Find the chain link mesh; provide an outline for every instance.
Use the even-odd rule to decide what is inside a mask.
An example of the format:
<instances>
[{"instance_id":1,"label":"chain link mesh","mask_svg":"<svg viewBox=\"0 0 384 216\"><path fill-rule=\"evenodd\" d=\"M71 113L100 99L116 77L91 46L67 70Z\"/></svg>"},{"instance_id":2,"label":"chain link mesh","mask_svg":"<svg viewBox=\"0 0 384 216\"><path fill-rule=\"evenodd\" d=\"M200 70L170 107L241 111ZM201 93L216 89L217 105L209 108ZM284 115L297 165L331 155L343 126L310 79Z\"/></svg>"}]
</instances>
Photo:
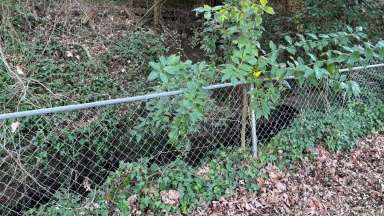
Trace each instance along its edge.
<instances>
[{"instance_id":1,"label":"chain link mesh","mask_svg":"<svg viewBox=\"0 0 384 216\"><path fill-rule=\"evenodd\" d=\"M210 158L214 157L214 150L222 146L232 146L251 145L251 132L249 118L249 107L244 107L243 86L211 90L209 107L198 131L187 135L190 146L189 150L180 150L167 144L168 137L166 131L155 131L152 127L142 131L142 139L135 139L136 126L149 114L146 108L147 101L142 101L84 110L7 120L0 122L0 139L1 143L0 156L0 215L19 215L30 208L48 202L57 191L71 192L84 195L102 184L110 172L116 170L121 162L132 162L139 161L143 158L149 158L149 162L164 165L178 158L194 166L200 165ZM257 121L256 131L259 145L267 142L280 131L289 127L295 117L305 110L327 111L331 105L338 105L342 106L345 101L343 94L336 94L327 89L327 83L315 86L306 83L302 88L293 84L291 89L284 91L279 104L272 112L269 120L261 119ZM358 81L364 93L367 89L383 93L384 77L383 68L352 71L348 73L348 79ZM153 100L171 100L178 96ZM245 113L247 118L242 118Z\"/></svg>"}]
</instances>

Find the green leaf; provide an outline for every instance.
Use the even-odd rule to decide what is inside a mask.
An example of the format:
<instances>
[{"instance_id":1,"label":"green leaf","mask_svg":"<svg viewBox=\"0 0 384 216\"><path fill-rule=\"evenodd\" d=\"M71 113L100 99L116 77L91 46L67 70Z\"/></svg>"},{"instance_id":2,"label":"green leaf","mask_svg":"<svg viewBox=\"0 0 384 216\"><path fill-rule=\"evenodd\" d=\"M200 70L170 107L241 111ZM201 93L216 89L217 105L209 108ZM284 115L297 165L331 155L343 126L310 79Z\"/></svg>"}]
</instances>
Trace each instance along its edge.
<instances>
[{"instance_id":1,"label":"green leaf","mask_svg":"<svg viewBox=\"0 0 384 216\"><path fill-rule=\"evenodd\" d=\"M286 41L290 44L294 43L293 42L291 37L287 35L287 36L284 37Z\"/></svg>"},{"instance_id":2,"label":"green leaf","mask_svg":"<svg viewBox=\"0 0 384 216\"><path fill-rule=\"evenodd\" d=\"M336 71L336 69L335 64L328 64L327 67L327 69L330 74L334 74Z\"/></svg>"},{"instance_id":3,"label":"green leaf","mask_svg":"<svg viewBox=\"0 0 384 216\"><path fill-rule=\"evenodd\" d=\"M144 209L149 206L149 205L151 201L149 197L145 196L146 197L142 197L139 202L140 208Z\"/></svg>"},{"instance_id":4,"label":"green leaf","mask_svg":"<svg viewBox=\"0 0 384 216\"><path fill-rule=\"evenodd\" d=\"M354 96L359 96L361 92L360 88L357 82L352 81L350 82L352 93Z\"/></svg>"},{"instance_id":5,"label":"green leaf","mask_svg":"<svg viewBox=\"0 0 384 216\"><path fill-rule=\"evenodd\" d=\"M149 74L148 79L149 81L153 81L157 79L158 77L158 73L155 71L153 71Z\"/></svg>"},{"instance_id":6,"label":"green leaf","mask_svg":"<svg viewBox=\"0 0 384 216\"><path fill-rule=\"evenodd\" d=\"M329 74L328 71L322 68L317 68L316 66L315 71L315 75L318 80L322 79L323 77Z\"/></svg>"},{"instance_id":7,"label":"green leaf","mask_svg":"<svg viewBox=\"0 0 384 216\"><path fill-rule=\"evenodd\" d=\"M159 63L153 62L149 62L149 64L153 70L160 71L161 69L161 65Z\"/></svg>"},{"instance_id":8,"label":"green leaf","mask_svg":"<svg viewBox=\"0 0 384 216\"><path fill-rule=\"evenodd\" d=\"M291 89L291 86L288 81L284 80L282 81L282 85L288 88L289 89Z\"/></svg>"},{"instance_id":9,"label":"green leaf","mask_svg":"<svg viewBox=\"0 0 384 216\"><path fill-rule=\"evenodd\" d=\"M317 61L317 59L315 55L311 53L307 53L307 54L311 59L313 61Z\"/></svg>"},{"instance_id":10,"label":"green leaf","mask_svg":"<svg viewBox=\"0 0 384 216\"><path fill-rule=\"evenodd\" d=\"M277 49L277 47L273 41L270 41L269 44L270 49L273 51Z\"/></svg>"},{"instance_id":11,"label":"green leaf","mask_svg":"<svg viewBox=\"0 0 384 216\"><path fill-rule=\"evenodd\" d=\"M307 68L304 72L304 78L307 78L311 76L314 72L315 71L310 68Z\"/></svg>"},{"instance_id":12,"label":"green leaf","mask_svg":"<svg viewBox=\"0 0 384 216\"><path fill-rule=\"evenodd\" d=\"M318 38L315 34L311 33L307 33L307 35L311 38L315 40L318 40Z\"/></svg>"},{"instance_id":13,"label":"green leaf","mask_svg":"<svg viewBox=\"0 0 384 216\"><path fill-rule=\"evenodd\" d=\"M295 55L297 50L296 49L295 47L288 47L287 50L290 54Z\"/></svg>"},{"instance_id":14,"label":"green leaf","mask_svg":"<svg viewBox=\"0 0 384 216\"><path fill-rule=\"evenodd\" d=\"M271 15L275 14L274 9L271 7L267 6L264 10L267 14L271 14Z\"/></svg>"},{"instance_id":15,"label":"green leaf","mask_svg":"<svg viewBox=\"0 0 384 216\"><path fill-rule=\"evenodd\" d=\"M260 2L261 6L265 7L267 5L268 1L269 0L260 0Z\"/></svg>"},{"instance_id":16,"label":"green leaf","mask_svg":"<svg viewBox=\"0 0 384 216\"><path fill-rule=\"evenodd\" d=\"M162 73L160 73L160 80L165 83L168 82L168 78L166 74Z\"/></svg>"}]
</instances>

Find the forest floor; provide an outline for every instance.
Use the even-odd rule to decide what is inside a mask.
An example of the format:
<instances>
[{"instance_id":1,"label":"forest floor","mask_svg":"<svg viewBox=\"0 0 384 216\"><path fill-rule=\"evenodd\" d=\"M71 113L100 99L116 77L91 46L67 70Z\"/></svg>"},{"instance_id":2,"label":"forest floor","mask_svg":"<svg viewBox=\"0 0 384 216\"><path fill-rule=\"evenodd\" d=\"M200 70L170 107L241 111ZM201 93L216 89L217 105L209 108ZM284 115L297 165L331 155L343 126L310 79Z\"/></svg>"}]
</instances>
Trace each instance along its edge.
<instances>
[{"instance_id":1,"label":"forest floor","mask_svg":"<svg viewBox=\"0 0 384 216\"><path fill-rule=\"evenodd\" d=\"M243 188L238 188L239 192L237 197L225 198L213 203L208 207L199 210L195 215L384 215L384 135L373 136L361 141L358 147L353 151L347 154L344 152L333 154L325 150L321 146L317 148L317 157L313 160L307 160L300 163L297 171L293 174L286 174L279 172L275 167L267 167L266 170L269 174L268 180L259 180L260 190L256 193L249 193Z\"/></svg>"}]
</instances>

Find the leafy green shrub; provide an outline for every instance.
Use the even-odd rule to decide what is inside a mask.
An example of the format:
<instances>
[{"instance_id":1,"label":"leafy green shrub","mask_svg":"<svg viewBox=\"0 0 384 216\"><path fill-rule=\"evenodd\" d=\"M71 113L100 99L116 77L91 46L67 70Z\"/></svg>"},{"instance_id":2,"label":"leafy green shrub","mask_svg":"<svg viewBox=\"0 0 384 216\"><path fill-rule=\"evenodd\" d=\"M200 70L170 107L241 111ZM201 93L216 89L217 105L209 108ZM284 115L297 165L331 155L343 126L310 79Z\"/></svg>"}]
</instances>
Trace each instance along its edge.
<instances>
[{"instance_id":1,"label":"leafy green shrub","mask_svg":"<svg viewBox=\"0 0 384 216\"><path fill-rule=\"evenodd\" d=\"M384 31L384 25L383 18L384 6L380 1L372 0L353 1L343 0L328 1L308 0L304 0L304 7L301 13L300 12L296 14L295 20L298 26L302 24L306 31L315 32L320 32L339 31L343 29L347 26L365 26L367 29L367 33L372 37L380 38Z\"/></svg>"},{"instance_id":2,"label":"leafy green shrub","mask_svg":"<svg viewBox=\"0 0 384 216\"><path fill-rule=\"evenodd\" d=\"M371 40L381 40L384 32L384 27L383 16L384 6L380 1L374 0L359 0L355 1L343 0L326 1L322 0L291 0L282 2L281 0L270 0L271 4L277 11L276 15L267 18L265 28L267 29L263 35L263 41L268 43L271 39L276 42L284 39L284 36L299 33L309 32L314 33L323 33L343 31L349 26L353 27L362 26Z\"/></svg>"},{"instance_id":3,"label":"leafy green shrub","mask_svg":"<svg viewBox=\"0 0 384 216\"><path fill-rule=\"evenodd\" d=\"M95 183L103 181L108 170L115 170L118 160L127 161L136 161L153 153L161 144L157 141L137 142L132 140L129 135L132 128L136 123L137 117L124 112L119 106L115 109L91 110L87 112L76 112L19 119L20 125L16 134L5 130L0 133L0 137L7 143L7 148L14 150L21 148L32 149L19 156L28 166L28 170L35 175L40 183L53 190L58 187L70 188L77 192L83 190L79 184L85 176ZM15 57L11 64L21 66L23 74L20 74L26 85L25 96L17 80L10 76L0 60L0 67L1 73L0 77L2 90L0 97L4 113L19 110L29 110L33 108L65 105L76 102L86 102L113 97L124 93L127 88L131 93L140 87L142 91L147 91L141 80L143 67L148 67L148 61L157 57L157 53L162 53L165 49L158 36L152 33L140 31L129 36L127 41L120 41L112 50L120 58L133 59L143 64L141 68L134 68L137 76L130 86L126 81L131 82L127 77L116 77L108 71L108 65L99 58L89 56L86 49L79 45L67 45L54 40L46 44L42 38L32 42L21 41L19 50L7 50ZM32 189L31 195L26 193L25 200L19 200L19 205L31 203L29 195L44 196L44 190L39 191L37 186L28 181L23 183ZM130 104L125 107L141 113L140 104ZM12 120L1 123L1 128L7 129L11 128ZM138 47L134 50L127 46L132 43ZM126 136L115 136L126 130ZM6 157L6 152L1 150L0 155ZM72 173L72 176L63 176L63 173ZM125 148L125 155L120 153ZM21 173L16 168L15 173ZM75 175L82 176L78 179Z\"/></svg>"},{"instance_id":4,"label":"leafy green shrub","mask_svg":"<svg viewBox=\"0 0 384 216\"><path fill-rule=\"evenodd\" d=\"M169 109L163 109L162 105L154 106L153 110L156 115L149 115L146 121L153 121L155 125L170 125L169 136L170 143L183 145L188 133L193 132L204 117L206 109L208 98L203 86L218 80L234 84L245 83L253 84L254 88L248 92L251 99L250 105L255 112L257 120L263 117L268 118L272 109L276 106L284 90L291 88L291 84L286 81L285 77L294 77L293 81L300 86L306 81L313 86L317 87L326 83L330 91L343 92L350 98L360 93L359 85L355 81L347 79L345 75L340 72L339 67L351 67L357 63L364 63L384 57L384 42L380 41L374 45L369 43L366 35L360 26L355 29L348 27L347 31L327 34L315 34L309 33L302 35L298 34L294 37L286 36L284 42L279 45L270 40L267 47L262 47L259 40L264 31L263 24L263 17L268 14L274 14L274 10L268 4L267 0L254 1L246 0L227 1L224 5L214 7L206 6L196 9L196 12L204 17L204 31L220 36L214 37L210 34L204 34L202 47L210 55L217 51L223 60L208 64L203 62L193 64L189 61L182 62L178 56L161 57L158 62L151 63L152 71L148 79L158 81L157 89L166 90L184 89L186 93L177 98L175 114L170 117L164 118ZM217 50L217 47L210 47L220 43L222 50Z\"/></svg>"},{"instance_id":5,"label":"leafy green shrub","mask_svg":"<svg viewBox=\"0 0 384 216\"><path fill-rule=\"evenodd\" d=\"M291 75L297 77L302 84L307 79L315 85L324 80L329 81L339 90L350 90L351 95L360 92L356 83L346 81L337 69L338 65L352 65L357 62L370 60L382 57L384 52L383 41L374 46L368 43L365 35L360 28L329 34L309 34L286 37L284 44L277 45L271 41L263 50L258 42L263 32L262 15L274 13L265 0L261 0L259 4L252 1L228 1L226 6L199 8L197 12L204 14L206 31L216 33L213 42L208 33L203 41L208 51L217 51L215 44L220 43L224 46L223 58L211 65L203 62L194 64L190 61L182 61L178 56L162 57L158 63L150 63L153 70L149 75L150 80L158 81L158 90L186 89L186 93L178 98L175 109L162 109L164 104L151 104L155 125L171 124L170 142L176 143L203 119L203 113L207 104L207 93L201 88L206 84L218 80L236 83L243 81L255 84L256 90L250 92L258 118L267 116L280 97L281 90L290 86L283 78ZM236 151L232 154L220 153L207 165L209 173L202 175L183 161L177 160L163 168L146 161L139 161L141 157L150 156L156 146L151 142L135 142L127 155L132 157L115 172L100 189L92 192L83 200L76 194L58 192L54 200L39 209L32 210L33 214L94 214L108 214L116 210L128 215L131 210L129 199L135 196L142 212L180 212L186 214L202 201L207 202L232 193L242 180L253 190L258 189L254 179L258 174L258 168L265 162L286 162L301 159L308 148L313 147L323 140L330 150L350 149L356 139L382 126L382 105L377 105L375 111L363 104L354 104L341 111L337 110L329 117L322 113L309 113L304 125L297 121L294 125L295 130L288 130L274 139L264 148L260 163L250 159L248 154L241 154ZM61 93L72 100L87 101L103 98L99 94L114 94L128 86L119 81L121 76L135 79L148 75L149 68L147 64L166 52L161 38L151 32L139 30L117 41L103 59L90 59L81 47L74 47L70 58L67 52L68 47L54 41L46 45L40 42L20 43L23 51L30 50L25 58L17 59L15 63L25 65L30 77L42 82L56 93ZM93 125L83 121L81 114L72 114L59 120L32 118L23 123L20 130L24 130L38 150L22 158L28 164L36 164L35 169L45 173L42 177L51 178L59 173L67 173L85 166L91 171L98 169L98 176L106 174L107 170L103 169L112 150L131 143L129 127L137 123L112 111L106 111L101 114L92 112L96 119ZM41 106L45 104L56 105L62 102L47 95L47 89L35 80L28 93L33 103ZM161 191L177 190L180 195L179 206L166 205L161 199ZM128 73L122 72L116 77L106 73L107 67L113 68L114 61L128 67ZM72 187L73 180L59 175L56 180L65 182L59 187ZM12 109L16 103L7 104L14 98L1 97L2 102ZM13 143L21 137L12 137L9 146L17 146L21 143ZM14 80L4 79L7 87L13 88ZM126 137L114 137L122 130L128 131ZM104 179L94 179L86 173L79 173L83 176L90 177L97 182ZM261 77L277 81L261 82ZM53 124L62 131L51 130ZM20 109L26 109L31 106L26 103ZM292 57L286 62L285 56ZM139 81L135 86L142 87ZM53 160L58 164L49 164ZM147 128L156 131L154 127Z\"/></svg>"},{"instance_id":6,"label":"leafy green shrub","mask_svg":"<svg viewBox=\"0 0 384 216\"><path fill-rule=\"evenodd\" d=\"M11 151L19 151L19 149L28 149L28 151L22 152L19 157L26 165L26 169L35 176L38 183L53 191L62 188L82 194L86 192L81 185L85 178L96 184L101 184L105 179L108 172L117 168L119 161L137 161L143 157L148 157L155 154L154 152L161 144L157 140L152 142L136 142L131 139L129 132L136 123L130 114L123 115L121 109L105 109L101 111L74 112L67 114L57 114L53 116L31 117L19 121L20 125L16 133L10 132L11 125L15 121L8 121L2 122L1 127L0 139L6 143L5 148ZM31 181L17 183L25 186L28 191L19 191L25 194L23 200L18 200L15 206L9 204L9 208L19 206L28 205L33 197L40 197L49 196L46 191ZM6 162L2 169L3 173L0 177L23 175L23 170L9 166ZM0 151L0 156L4 158L9 156L3 147ZM139 109L135 104L127 106L129 110Z\"/></svg>"},{"instance_id":7,"label":"leafy green shrub","mask_svg":"<svg viewBox=\"0 0 384 216\"><path fill-rule=\"evenodd\" d=\"M350 102L343 107L334 107L327 113L317 111L307 110L296 119L290 128L283 130L261 149L259 159L253 159L247 150L230 148L216 150L211 160L207 160L206 164L199 167L192 167L183 161L176 160L165 166L161 166L151 163L145 159L129 163L121 163L119 169L112 173L101 187L92 191L83 201L78 201L77 195L59 192L51 202L39 208L30 211L30 215L48 215L47 212L73 215L81 213L91 215L106 215L111 212L117 212L128 215L135 209L139 209L143 213L165 214L170 213L179 213L186 214L204 203L208 203L221 197L233 195L239 186L244 186L250 191L258 190L257 177L266 176L261 171L264 166L271 163L283 168L292 168L295 162L311 155L312 149L322 143L331 151L351 150L356 144L358 139L375 132L384 130L384 103L378 99L367 102L361 101ZM178 196L176 205L164 203L162 192L177 191ZM71 201L70 197L75 198L76 202Z\"/></svg>"},{"instance_id":8,"label":"leafy green shrub","mask_svg":"<svg viewBox=\"0 0 384 216\"><path fill-rule=\"evenodd\" d=\"M56 199L50 203L40 208L29 211L30 215L48 215L48 212L61 213L69 215L81 212L85 214L100 215L107 215L109 211L118 212L124 215L129 215L132 210L132 200L134 200L141 212L146 213L152 212L158 215L169 213L179 213L186 214L203 203L218 199L223 196L229 196L234 194L236 189L240 184L246 186L251 190L257 189L255 178L259 174L258 167L255 160L249 159L250 155L243 150L224 149L217 151L215 159L198 170L188 165L183 161L177 160L164 167L160 167L154 164L150 164L144 160L132 163L122 163L119 169L110 175L103 186L97 191L91 193L80 205L67 199L69 197L76 197L76 195L64 194L58 192ZM162 192L173 190L178 192L179 196L177 205L166 204L162 199ZM98 208L88 208L92 204Z\"/></svg>"},{"instance_id":9,"label":"leafy green shrub","mask_svg":"<svg viewBox=\"0 0 384 216\"><path fill-rule=\"evenodd\" d=\"M319 144L323 142L325 146L331 151L350 150L355 147L359 139L375 132L384 130L384 103L381 101L377 101L373 104L366 104L359 102L352 103L342 108L334 108L326 113L308 110L301 114L299 118L295 120L290 128L282 132L271 140L260 152L260 157L262 161L285 165L289 164L289 162L303 159L305 155Z\"/></svg>"}]
</instances>

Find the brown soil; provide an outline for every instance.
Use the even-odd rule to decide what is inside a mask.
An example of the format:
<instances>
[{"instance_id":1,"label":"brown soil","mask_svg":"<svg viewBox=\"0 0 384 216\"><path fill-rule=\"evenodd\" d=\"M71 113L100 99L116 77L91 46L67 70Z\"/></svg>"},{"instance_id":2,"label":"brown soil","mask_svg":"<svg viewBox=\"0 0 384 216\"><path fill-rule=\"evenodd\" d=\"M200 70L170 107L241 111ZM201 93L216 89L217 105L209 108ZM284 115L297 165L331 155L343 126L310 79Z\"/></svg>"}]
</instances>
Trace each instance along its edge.
<instances>
[{"instance_id":1,"label":"brown soil","mask_svg":"<svg viewBox=\"0 0 384 216\"><path fill-rule=\"evenodd\" d=\"M362 141L357 149L350 153L343 153L331 154L321 147L317 149L317 157L313 160L307 160L301 163L298 170L295 174L285 174L279 171L274 167L270 166L266 168L269 178L265 180L258 179L261 188L257 194L246 192L244 188L239 188L239 196L228 198L222 198L220 201L214 202L207 208L199 210L195 215L384 215L384 136L380 135L368 138Z\"/></svg>"}]
</instances>

